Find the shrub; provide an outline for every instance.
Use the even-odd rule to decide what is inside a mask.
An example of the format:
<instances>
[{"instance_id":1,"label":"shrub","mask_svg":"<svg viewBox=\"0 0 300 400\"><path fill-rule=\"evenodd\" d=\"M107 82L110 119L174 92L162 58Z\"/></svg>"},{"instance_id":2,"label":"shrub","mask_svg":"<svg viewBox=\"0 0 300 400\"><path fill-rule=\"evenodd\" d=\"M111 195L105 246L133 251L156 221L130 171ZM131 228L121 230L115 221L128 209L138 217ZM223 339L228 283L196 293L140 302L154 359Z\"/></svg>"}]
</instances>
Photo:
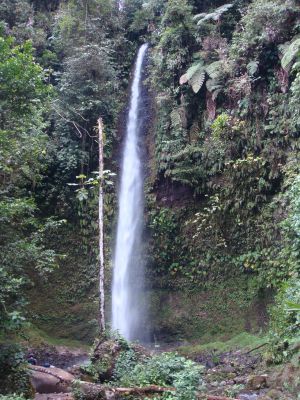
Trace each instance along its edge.
<instances>
[{"instance_id":1,"label":"shrub","mask_svg":"<svg viewBox=\"0 0 300 400\"><path fill-rule=\"evenodd\" d=\"M24 355L20 347L16 345L9 345L5 346L1 346L0 349L0 392L4 395L10 395L8 396L1 396L7 399L12 399L19 400L23 395L27 398L32 397L33 393L32 388L30 384L28 370L24 361ZM1 400L5 400L3 399L0 397Z\"/></svg>"},{"instance_id":2,"label":"shrub","mask_svg":"<svg viewBox=\"0 0 300 400\"><path fill-rule=\"evenodd\" d=\"M133 386L146 386L151 384L170 387L175 387L175 392L168 392L164 394L163 399L174 400L191 400L196 398L196 392L203 383L201 379L201 367L197 365L192 361L173 353L164 353L147 358L136 363L131 354L122 355L119 362L116 367L117 374L115 374L118 378L118 384L128 387ZM129 362L124 364L126 357ZM123 368L120 368L121 364Z\"/></svg>"},{"instance_id":3,"label":"shrub","mask_svg":"<svg viewBox=\"0 0 300 400\"><path fill-rule=\"evenodd\" d=\"M0 400L25 400L25 397L23 395L19 394L11 394L9 395L0 395Z\"/></svg>"},{"instance_id":4,"label":"shrub","mask_svg":"<svg viewBox=\"0 0 300 400\"><path fill-rule=\"evenodd\" d=\"M296 342L300 342L300 283L299 279L295 278L286 283L279 291L275 299L275 303L272 307L270 311L271 320L269 338L270 336L270 344L267 356L268 360L274 363L280 363L292 357L292 356L297 349Z\"/></svg>"}]
</instances>

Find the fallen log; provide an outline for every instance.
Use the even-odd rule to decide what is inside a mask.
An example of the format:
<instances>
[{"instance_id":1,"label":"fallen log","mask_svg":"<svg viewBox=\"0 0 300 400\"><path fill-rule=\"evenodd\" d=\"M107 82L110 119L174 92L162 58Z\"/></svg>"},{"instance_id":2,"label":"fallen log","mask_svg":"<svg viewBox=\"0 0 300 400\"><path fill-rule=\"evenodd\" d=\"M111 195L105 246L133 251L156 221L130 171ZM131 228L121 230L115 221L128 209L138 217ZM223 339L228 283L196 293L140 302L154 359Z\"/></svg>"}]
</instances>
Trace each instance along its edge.
<instances>
[{"instance_id":1,"label":"fallen log","mask_svg":"<svg viewBox=\"0 0 300 400\"><path fill-rule=\"evenodd\" d=\"M67 379L52 371L51 370L51 369L39 366L31 366L31 364L28 368L33 371L35 371L47 374L52 376L59 380L61 382L69 382L71 381Z\"/></svg>"},{"instance_id":2,"label":"fallen log","mask_svg":"<svg viewBox=\"0 0 300 400\"><path fill-rule=\"evenodd\" d=\"M110 389L114 392L120 394L137 394L156 393L160 393L164 392L175 391L175 388L169 387L162 387L154 385L149 385L151 386L143 387L123 388L116 388Z\"/></svg>"},{"instance_id":3,"label":"fallen log","mask_svg":"<svg viewBox=\"0 0 300 400\"><path fill-rule=\"evenodd\" d=\"M28 368L30 371L30 380L33 387L37 393L45 394L50 393L59 393L63 392L65 393L71 391L72 382L74 381L75 377L71 374L66 371L60 369L55 367L47 368L41 366L29 365Z\"/></svg>"},{"instance_id":4,"label":"fallen log","mask_svg":"<svg viewBox=\"0 0 300 400\"><path fill-rule=\"evenodd\" d=\"M176 388L168 387L152 385L151 385L149 386L140 387L126 388L114 388L112 391L119 394L138 394L155 393L174 392Z\"/></svg>"},{"instance_id":5,"label":"fallen log","mask_svg":"<svg viewBox=\"0 0 300 400\"><path fill-rule=\"evenodd\" d=\"M114 395L129 394L127 395L134 394L138 395L149 394L162 393L166 392L175 391L175 388L171 387L164 387L156 385L151 385L143 387L110 387L103 385L85 382L83 381L77 381L76 384L83 392L83 393L89 397L93 397L99 395L110 395L110 396Z\"/></svg>"}]
</instances>

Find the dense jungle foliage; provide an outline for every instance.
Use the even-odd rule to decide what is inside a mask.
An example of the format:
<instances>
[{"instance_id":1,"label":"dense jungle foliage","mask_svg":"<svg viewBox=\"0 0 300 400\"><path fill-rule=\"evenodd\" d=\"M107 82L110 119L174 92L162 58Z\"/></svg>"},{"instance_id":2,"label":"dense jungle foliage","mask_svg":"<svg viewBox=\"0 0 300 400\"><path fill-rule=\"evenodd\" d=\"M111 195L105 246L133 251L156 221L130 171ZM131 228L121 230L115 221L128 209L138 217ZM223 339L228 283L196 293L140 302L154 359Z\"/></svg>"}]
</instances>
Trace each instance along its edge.
<instances>
[{"instance_id":1,"label":"dense jungle foliage","mask_svg":"<svg viewBox=\"0 0 300 400\"><path fill-rule=\"evenodd\" d=\"M147 40L150 47L145 77L152 103L145 140L146 145L145 170L147 262L147 289L152 296L150 313L154 336L176 338L189 335L195 337L243 330L239 318L251 309L259 298L267 298L272 304L268 309L269 323L263 327L268 336L267 356L270 362L279 363L291 358L299 340L300 316L300 166L300 4L298 0L237 0L231 3L219 0L125 0L121 9L115 0L1 0L0 5L0 298L0 342L16 342L40 328L49 335L89 342L97 331L96 313L98 273L97 179L95 173L98 167L97 119L102 116L105 129L105 167L118 175L105 188L106 295L109 304L111 277L111 251L117 211L116 206L120 152L132 66L138 47ZM142 376L146 383L165 384L148 376L154 371L163 374L164 365L170 363L172 379L182 384L181 373L192 382L198 369L193 365L188 378L184 359L153 359L139 364L136 360L126 375L116 369L120 384L137 384L135 376ZM0 344L0 365L7 372L0 379L0 393L22 393L30 397L21 350L14 343L11 347ZM170 314L170 309L184 310L190 319Z\"/></svg>"}]
</instances>

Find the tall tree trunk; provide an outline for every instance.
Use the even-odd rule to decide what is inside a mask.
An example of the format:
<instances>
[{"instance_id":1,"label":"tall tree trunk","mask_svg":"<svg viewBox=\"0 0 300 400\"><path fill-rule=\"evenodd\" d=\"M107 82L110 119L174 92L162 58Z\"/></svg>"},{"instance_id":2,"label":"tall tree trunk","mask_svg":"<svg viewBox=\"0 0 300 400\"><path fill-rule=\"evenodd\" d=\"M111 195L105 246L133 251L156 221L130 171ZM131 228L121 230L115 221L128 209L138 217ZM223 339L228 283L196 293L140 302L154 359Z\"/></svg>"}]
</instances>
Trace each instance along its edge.
<instances>
[{"instance_id":1,"label":"tall tree trunk","mask_svg":"<svg viewBox=\"0 0 300 400\"><path fill-rule=\"evenodd\" d=\"M104 165L103 156L103 126L102 119L99 117L98 122L99 158L99 215L98 219L99 227L99 325L100 333L103 333L105 330L105 318L104 307L105 303L104 290L104 241L103 218L103 163Z\"/></svg>"}]
</instances>

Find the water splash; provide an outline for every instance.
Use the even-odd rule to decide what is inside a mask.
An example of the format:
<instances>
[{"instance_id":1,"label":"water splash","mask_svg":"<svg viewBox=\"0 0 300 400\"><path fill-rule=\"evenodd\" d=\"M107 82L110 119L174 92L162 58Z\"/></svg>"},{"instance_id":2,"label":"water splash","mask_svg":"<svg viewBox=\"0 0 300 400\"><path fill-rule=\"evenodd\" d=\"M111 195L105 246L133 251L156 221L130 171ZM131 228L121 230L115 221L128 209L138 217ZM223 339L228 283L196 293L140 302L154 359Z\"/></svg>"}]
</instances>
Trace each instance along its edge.
<instances>
[{"instance_id":1,"label":"water splash","mask_svg":"<svg viewBox=\"0 0 300 400\"><path fill-rule=\"evenodd\" d=\"M139 134L141 123L140 106L142 102L141 89L142 70L148 45L145 44L140 47L137 57L131 91L131 96L123 158L120 193L119 194L119 208L115 254L112 293L112 328L119 331L126 339L131 340L137 339L141 336L140 332L141 328L141 319L144 313L143 302L141 298L141 291L143 282L143 268L141 254L141 242L143 214L143 174L138 143Z\"/></svg>"}]
</instances>

